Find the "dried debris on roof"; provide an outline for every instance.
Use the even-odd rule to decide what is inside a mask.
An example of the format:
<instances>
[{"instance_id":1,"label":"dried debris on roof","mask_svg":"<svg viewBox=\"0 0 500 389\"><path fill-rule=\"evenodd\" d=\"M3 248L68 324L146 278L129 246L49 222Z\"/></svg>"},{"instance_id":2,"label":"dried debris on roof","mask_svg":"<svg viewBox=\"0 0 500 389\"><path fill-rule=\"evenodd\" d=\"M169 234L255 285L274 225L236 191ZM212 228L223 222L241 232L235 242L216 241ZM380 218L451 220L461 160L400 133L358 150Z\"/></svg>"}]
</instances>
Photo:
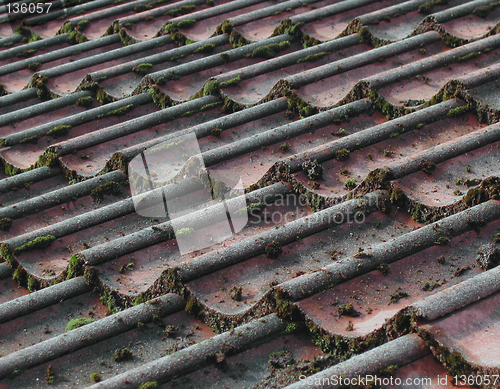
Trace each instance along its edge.
<instances>
[{"instance_id":1,"label":"dried debris on roof","mask_svg":"<svg viewBox=\"0 0 500 389\"><path fill-rule=\"evenodd\" d=\"M103 388L204 387L321 387L333 375L349 378L361 374L404 379L411 377L431 378L420 386L431 388L448 373L439 386L452 388L454 375L473 377L466 384L498 389L500 384L480 381L486 374L500 374L497 346L500 239L500 103L500 5L495 0L455 1L292 0L273 2L259 0L209 1L93 0L36 4L38 11L8 15L8 5L1 6L0 49L0 326L3 332L0 363L0 388L29 388L41 385ZM129 172L128 163L152 149L183 148L179 137L195 133L201 158L210 173L229 171L239 174L247 206L233 211L248 216L247 226L224 241L181 255L177 238L194 234L191 226L176 230L167 215L142 216L136 209L161 190L153 188L137 201L130 188L148 185ZM183 223L205 220L204 207L181 218ZM205 184L215 199L227 189L214 180ZM186 153L185 174L198 170Z\"/></svg>"}]
</instances>

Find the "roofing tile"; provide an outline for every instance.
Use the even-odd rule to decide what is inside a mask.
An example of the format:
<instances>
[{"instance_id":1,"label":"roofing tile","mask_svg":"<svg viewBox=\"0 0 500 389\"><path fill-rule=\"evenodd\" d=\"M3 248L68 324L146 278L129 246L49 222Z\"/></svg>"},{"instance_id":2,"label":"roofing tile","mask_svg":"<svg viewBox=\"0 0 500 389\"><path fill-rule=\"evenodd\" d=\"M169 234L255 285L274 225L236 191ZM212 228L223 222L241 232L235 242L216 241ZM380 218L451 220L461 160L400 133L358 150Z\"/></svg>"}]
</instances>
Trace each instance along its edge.
<instances>
[{"instance_id":1,"label":"roofing tile","mask_svg":"<svg viewBox=\"0 0 500 389\"><path fill-rule=\"evenodd\" d=\"M391 364L401 368L383 373L402 378L465 373L475 376L499 370L494 348L498 291L498 72L498 4L492 0L436 2L412 1L223 1L187 0L178 2L97 0L80 4L55 3L46 15L27 15L0 26L0 145L0 156L5 172L0 174L0 316L5 354L0 360L0 376L22 373L0 381L0 387L38 387L43 380L76 387L136 387L149 381L168 387L238 386L259 388L309 385L299 375L317 379L332 375L380 374ZM137 179L126 165L148 149L190 133L196 134L205 166L214 178L223 170L240 175L245 196L210 205L173 221L172 215L140 216L134 207L152 201L161 193L168 201L185 186L157 187L137 198L127 187ZM175 237L175 222L187 228L216 216L223 205L235 206L249 217L246 227L225 241L182 255ZM64 329L72 317L99 319L67 333Z\"/></svg>"}]
</instances>

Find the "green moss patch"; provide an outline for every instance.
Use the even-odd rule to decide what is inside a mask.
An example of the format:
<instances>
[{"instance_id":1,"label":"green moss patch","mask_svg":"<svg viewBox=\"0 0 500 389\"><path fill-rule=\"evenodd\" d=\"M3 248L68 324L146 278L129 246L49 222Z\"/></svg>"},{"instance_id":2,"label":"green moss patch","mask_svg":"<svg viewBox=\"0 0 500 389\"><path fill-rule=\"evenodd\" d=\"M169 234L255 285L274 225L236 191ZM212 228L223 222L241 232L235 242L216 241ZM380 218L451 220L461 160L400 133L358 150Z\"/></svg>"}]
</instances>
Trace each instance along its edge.
<instances>
[{"instance_id":1,"label":"green moss patch","mask_svg":"<svg viewBox=\"0 0 500 389\"><path fill-rule=\"evenodd\" d=\"M209 80L204 86L203 91L203 95L206 96L213 95L217 95L219 94L220 86L219 81L215 79L213 80Z\"/></svg>"},{"instance_id":2,"label":"green moss patch","mask_svg":"<svg viewBox=\"0 0 500 389\"><path fill-rule=\"evenodd\" d=\"M261 57L267 59L274 58L278 52L284 50L290 46L290 41L284 41L277 44L271 44L264 46L259 47L253 50L251 53L246 56L252 58L257 57Z\"/></svg>"},{"instance_id":3,"label":"green moss patch","mask_svg":"<svg viewBox=\"0 0 500 389\"><path fill-rule=\"evenodd\" d=\"M220 82L220 87L228 87L238 85L238 84L241 80L241 78L238 74L238 76L234 78L221 83Z\"/></svg>"},{"instance_id":4,"label":"green moss patch","mask_svg":"<svg viewBox=\"0 0 500 389\"><path fill-rule=\"evenodd\" d=\"M195 53L207 53L212 52L215 48L215 44L208 43L204 45L195 50Z\"/></svg>"},{"instance_id":5,"label":"green moss patch","mask_svg":"<svg viewBox=\"0 0 500 389\"><path fill-rule=\"evenodd\" d=\"M192 26L196 23L196 20L192 19L185 19L187 20L182 20L177 23L177 27L182 28L188 28Z\"/></svg>"},{"instance_id":6,"label":"green moss patch","mask_svg":"<svg viewBox=\"0 0 500 389\"><path fill-rule=\"evenodd\" d=\"M69 321L66 326L66 332L68 332L75 329L83 326L95 321L94 319L90 318L77 318Z\"/></svg>"},{"instance_id":7,"label":"green moss patch","mask_svg":"<svg viewBox=\"0 0 500 389\"><path fill-rule=\"evenodd\" d=\"M135 107L134 104L130 104L114 110L113 110L105 114L97 116L99 118L111 116L120 116L125 114L129 112Z\"/></svg>"},{"instance_id":8,"label":"green moss patch","mask_svg":"<svg viewBox=\"0 0 500 389\"><path fill-rule=\"evenodd\" d=\"M36 71L36 70L40 65L41 67L41 63L39 62L34 62L29 64L27 65L29 66L27 66L29 70Z\"/></svg>"},{"instance_id":9,"label":"green moss patch","mask_svg":"<svg viewBox=\"0 0 500 389\"><path fill-rule=\"evenodd\" d=\"M49 247L53 242L56 238L52 235L47 235L45 236L41 236L34 239L20 246L14 250L14 253L18 253L26 251L29 251L37 249L43 249Z\"/></svg>"},{"instance_id":10,"label":"green moss patch","mask_svg":"<svg viewBox=\"0 0 500 389\"><path fill-rule=\"evenodd\" d=\"M77 100L75 103L77 106L81 106L86 108L90 108L91 107L93 102L93 98L89 96L85 96L87 97L82 97L78 99Z\"/></svg>"},{"instance_id":11,"label":"green moss patch","mask_svg":"<svg viewBox=\"0 0 500 389\"><path fill-rule=\"evenodd\" d=\"M328 54L329 53L323 52L318 52L320 53L312 54L298 60L297 63L308 62L313 62L318 60Z\"/></svg>"},{"instance_id":12,"label":"green moss patch","mask_svg":"<svg viewBox=\"0 0 500 389\"><path fill-rule=\"evenodd\" d=\"M47 135L49 135L53 137L57 137L67 135L72 127L71 125L62 125L54 127L47 132Z\"/></svg>"},{"instance_id":13,"label":"green moss patch","mask_svg":"<svg viewBox=\"0 0 500 389\"><path fill-rule=\"evenodd\" d=\"M133 72L138 74L143 75L147 74L149 71L153 66L152 64L148 63L142 63L132 68L132 70Z\"/></svg>"}]
</instances>

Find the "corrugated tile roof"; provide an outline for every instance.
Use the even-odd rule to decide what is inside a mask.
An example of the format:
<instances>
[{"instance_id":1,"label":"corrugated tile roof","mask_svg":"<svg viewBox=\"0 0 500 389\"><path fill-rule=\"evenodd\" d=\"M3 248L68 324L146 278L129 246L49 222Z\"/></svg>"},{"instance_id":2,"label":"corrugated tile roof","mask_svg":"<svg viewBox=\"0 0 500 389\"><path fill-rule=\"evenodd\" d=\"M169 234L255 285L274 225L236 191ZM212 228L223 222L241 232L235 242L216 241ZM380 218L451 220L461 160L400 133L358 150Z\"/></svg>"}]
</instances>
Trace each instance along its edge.
<instances>
[{"instance_id":1,"label":"corrugated tile roof","mask_svg":"<svg viewBox=\"0 0 500 389\"><path fill-rule=\"evenodd\" d=\"M7 14L7 5L0 7L0 160L4 168L0 175L0 388L67 387L123 388L340 387L324 379L335 375L347 378L368 375L397 378L432 378L413 387L432 388L448 373L440 387L452 387L452 375L466 374L478 380L486 374L498 374L499 214L499 144L500 6L495 0L457 1L289 0L284 2L255 0L111 1L52 2L48 13ZM144 184L128 166L135 157L147 161L145 150L183 146L178 137L196 134L201 158L212 178L225 171L238 175L245 192L223 202L226 210L249 216L245 227L222 242L181 255L178 225L191 226L217 218L222 203L213 203L171 220L166 215L142 216L139 208L161 198L166 204L195 183L187 181L137 194L129 187ZM186 179L195 167L190 159L181 171ZM500 382L480 385L499 389Z\"/></svg>"}]
</instances>

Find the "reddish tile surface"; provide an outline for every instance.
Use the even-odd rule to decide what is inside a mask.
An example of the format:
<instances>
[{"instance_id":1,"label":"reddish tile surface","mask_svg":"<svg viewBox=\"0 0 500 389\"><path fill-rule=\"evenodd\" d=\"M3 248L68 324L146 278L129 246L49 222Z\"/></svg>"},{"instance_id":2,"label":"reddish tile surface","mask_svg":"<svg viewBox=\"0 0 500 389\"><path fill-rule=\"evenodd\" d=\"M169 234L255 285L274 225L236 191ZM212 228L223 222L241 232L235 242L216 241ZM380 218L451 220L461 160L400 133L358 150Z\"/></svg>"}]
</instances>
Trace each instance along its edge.
<instances>
[{"instance_id":1,"label":"reddish tile surface","mask_svg":"<svg viewBox=\"0 0 500 389\"><path fill-rule=\"evenodd\" d=\"M454 371L446 354L460 355L472 375L498 371L498 288L493 281L500 256L499 240L499 46L498 32L500 9L494 2L354 1L237 1L97 2L75 5L68 16L57 18L56 8L43 17L27 16L15 35L5 22L0 28L0 92L0 244L0 329L3 333L0 363L0 388L56 387L135 388L148 381L165 388L238 387L246 388L297 387L301 373L308 376L333 366L352 374L360 360L368 375L381 370L374 355L385 358L385 348L393 338L408 343L405 359L391 376L403 379L429 377L434 381L411 386L427 389ZM166 142L185 147L175 137L194 132L211 176L223 171L239 175L247 196L247 225L225 241L182 255L166 215L141 216L133 210L127 164L147 148ZM73 333L64 331L69 319L89 316L97 321ZM114 351L126 347L133 353L129 361L113 361ZM437 309L433 304L445 295L450 298ZM341 223L316 216L343 216ZM209 228L214 232L223 228L221 221ZM200 221L207 216L200 212L191 217ZM464 291L464 285L488 290ZM451 377L438 387L452 387ZM362 222L343 218L362 215Z\"/></svg>"}]
</instances>

